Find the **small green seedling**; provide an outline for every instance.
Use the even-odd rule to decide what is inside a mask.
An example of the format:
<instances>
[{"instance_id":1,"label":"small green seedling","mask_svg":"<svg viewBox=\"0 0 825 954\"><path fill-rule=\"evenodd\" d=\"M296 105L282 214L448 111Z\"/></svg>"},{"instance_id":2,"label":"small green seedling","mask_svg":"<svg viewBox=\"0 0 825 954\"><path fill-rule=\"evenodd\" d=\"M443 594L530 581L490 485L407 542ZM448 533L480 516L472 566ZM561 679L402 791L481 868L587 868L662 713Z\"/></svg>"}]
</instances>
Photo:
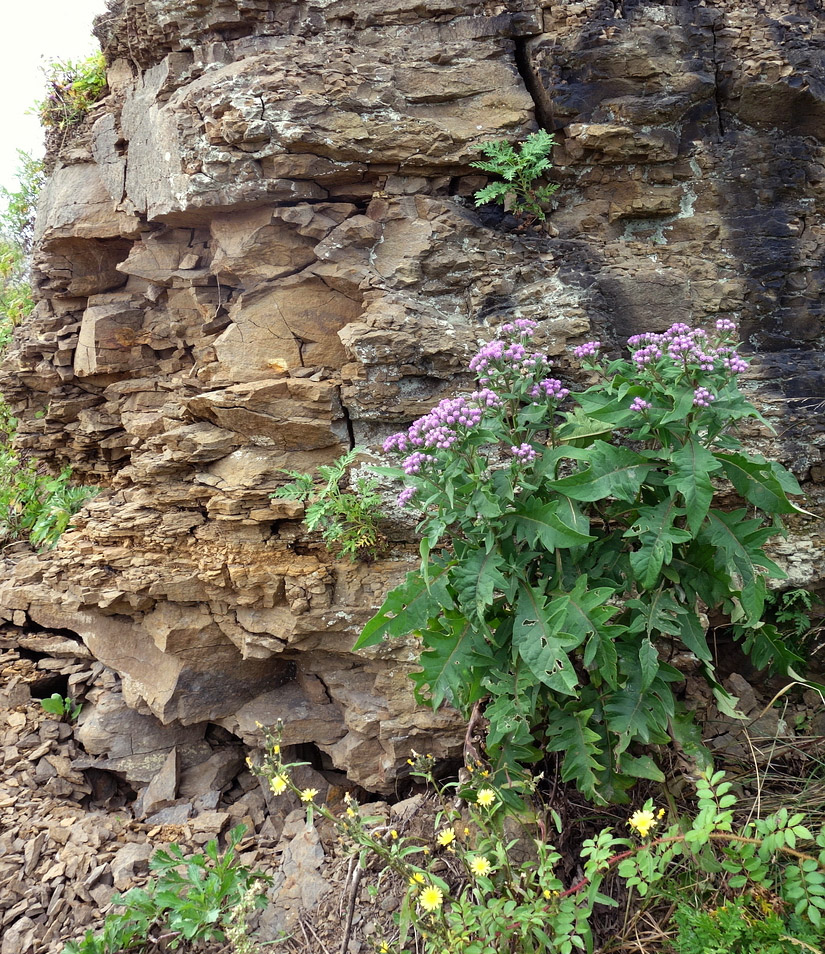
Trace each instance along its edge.
<instances>
[{"instance_id":1,"label":"small green seedling","mask_svg":"<svg viewBox=\"0 0 825 954\"><path fill-rule=\"evenodd\" d=\"M327 546L338 556L351 560L376 558L384 549L385 541L378 524L383 517L376 481L367 477L352 478L351 468L357 456L364 451L357 447L331 464L319 466L315 475L292 471L282 471L294 481L280 488L272 494L272 498L297 500L307 504L304 522L310 532L319 530Z\"/></svg>"},{"instance_id":2,"label":"small green seedling","mask_svg":"<svg viewBox=\"0 0 825 954\"><path fill-rule=\"evenodd\" d=\"M75 721L81 712L82 705L73 701L70 697L63 697L58 693L54 693L47 699L41 700L41 706L44 711L61 719L62 721L71 722Z\"/></svg>"},{"instance_id":3,"label":"small green seedling","mask_svg":"<svg viewBox=\"0 0 825 954\"><path fill-rule=\"evenodd\" d=\"M483 143L472 147L483 152L487 158L481 161L471 162L473 167L501 177L502 181L492 182L474 194L476 207L489 202L494 202L517 214L523 213L527 216L542 221L546 219L545 205L559 188L557 182L539 186L536 181L553 167L549 156L555 144L555 137L543 129L529 135L526 140L515 148L505 140Z\"/></svg>"}]
</instances>

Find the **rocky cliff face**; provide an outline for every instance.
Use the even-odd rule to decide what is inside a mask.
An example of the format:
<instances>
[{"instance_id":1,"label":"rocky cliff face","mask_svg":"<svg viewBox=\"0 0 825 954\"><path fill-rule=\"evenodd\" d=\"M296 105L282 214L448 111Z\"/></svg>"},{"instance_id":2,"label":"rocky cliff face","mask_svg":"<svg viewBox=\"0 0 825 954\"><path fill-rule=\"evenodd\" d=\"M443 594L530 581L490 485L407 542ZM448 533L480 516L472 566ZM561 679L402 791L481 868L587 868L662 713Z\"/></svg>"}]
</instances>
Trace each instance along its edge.
<instances>
[{"instance_id":1,"label":"rocky cliff face","mask_svg":"<svg viewBox=\"0 0 825 954\"><path fill-rule=\"evenodd\" d=\"M218 725L255 745L259 723L285 718L288 744L314 743L327 761L372 790L391 790L411 746L443 756L458 750L458 717L415 707L406 675L415 650L402 645L355 656L348 651L361 625L406 567L411 537L401 522L387 528L395 547L387 560L364 564L337 563L301 529L299 505L269 499L286 469L309 470L358 444L372 445L462 385L467 356L502 320L527 316L541 321L542 346L564 366L564 349L593 335L619 343L630 334L724 315L736 319L757 359L751 378L780 433L768 447L807 483L815 510L822 480L823 286L825 279L825 17L817 0L299 0L117 0L96 27L108 60L110 94L60 156L40 206L34 273L41 301L5 366L0 388L19 413L24 447L103 489L53 553L22 559L0 589L0 620L74 632L123 682L124 700L154 724ZM520 140L538 125L557 132L558 203L547 234L522 230L498 209L473 209L472 145L495 139ZM813 523L783 547L794 583L823 577L822 530Z\"/></svg>"}]
</instances>

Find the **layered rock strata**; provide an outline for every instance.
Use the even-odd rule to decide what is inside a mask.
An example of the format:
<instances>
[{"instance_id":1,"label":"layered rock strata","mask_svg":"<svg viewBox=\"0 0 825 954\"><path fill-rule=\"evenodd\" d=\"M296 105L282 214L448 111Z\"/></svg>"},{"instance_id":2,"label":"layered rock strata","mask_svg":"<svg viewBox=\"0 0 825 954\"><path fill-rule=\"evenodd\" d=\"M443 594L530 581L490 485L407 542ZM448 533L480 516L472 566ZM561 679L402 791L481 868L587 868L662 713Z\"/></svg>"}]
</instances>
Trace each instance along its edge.
<instances>
[{"instance_id":1,"label":"layered rock strata","mask_svg":"<svg viewBox=\"0 0 825 954\"><path fill-rule=\"evenodd\" d=\"M285 719L289 744L313 743L322 759L371 790L392 791L411 746L443 756L459 750L458 716L416 707L406 675L416 653L412 642L355 656L349 650L360 627L408 565L411 535L403 520L388 524L389 558L370 563L339 563L301 529L299 505L270 498L287 468L304 472L359 444L371 446L462 386L469 354L502 320L529 316L540 321L540 344L564 366L566 346L594 335L618 345L630 334L725 316L737 320L756 359L751 379L780 436L760 439L807 484L816 511L823 479L822 430L825 155L825 14L809 0L761 0L756 4L703 0L429 0L265 0L118 0L96 26L109 63L110 93L58 160L40 206L34 274L40 300L34 317L19 333L0 386L20 417L21 446L102 489L54 552L21 560L0 590L0 619L77 633L99 660L122 676L125 702L168 725L218 724L251 744L261 741L256 723ZM547 231L525 230L497 208L474 209L471 195L484 181L471 167L474 145L495 139L519 140L540 125L557 133L556 173L561 185ZM794 584L823 578L821 526L801 523L785 552Z\"/></svg>"}]
</instances>

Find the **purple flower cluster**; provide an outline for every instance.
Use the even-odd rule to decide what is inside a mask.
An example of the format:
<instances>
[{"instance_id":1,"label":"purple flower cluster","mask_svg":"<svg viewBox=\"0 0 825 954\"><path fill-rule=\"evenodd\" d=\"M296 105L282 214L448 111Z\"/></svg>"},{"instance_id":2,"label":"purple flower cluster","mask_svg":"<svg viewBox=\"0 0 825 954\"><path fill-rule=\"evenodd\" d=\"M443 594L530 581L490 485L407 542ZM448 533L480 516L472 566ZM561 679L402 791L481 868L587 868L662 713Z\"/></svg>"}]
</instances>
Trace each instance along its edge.
<instances>
[{"instance_id":1,"label":"purple flower cluster","mask_svg":"<svg viewBox=\"0 0 825 954\"><path fill-rule=\"evenodd\" d=\"M486 408L501 406L501 400L492 390L484 388L472 393L469 399L463 396L444 399L432 410L414 422L406 433L400 432L389 436L383 443L384 452L397 451L402 454L412 451L402 464L405 474L410 475L419 474L423 465L436 462L438 457L427 451L448 450L468 431L479 424Z\"/></svg>"},{"instance_id":2,"label":"purple flower cluster","mask_svg":"<svg viewBox=\"0 0 825 954\"><path fill-rule=\"evenodd\" d=\"M537 453L530 443L523 442L520 446L510 446L509 453L518 460L523 463L529 463L536 459Z\"/></svg>"},{"instance_id":3,"label":"purple flower cluster","mask_svg":"<svg viewBox=\"0 0 825 954\"><path fill-rule=\"evenodd\" d=\"M747 362L732 348L729 349L719 348L717 352L721 355L727 353L722 360L723 366L735 374L744 372L748 366Z\"/></svg>"},{"instance_id":4,"label":"purple flower cluster","mask_svg":"<svg viewBox=\"0 0 825 954\"><path fill-rule=\"evenodd\" d=\"M574 356L579 359L595 356L601 347L601 342L596 340L585 343L573 349Z\"/></svg>"},{"instance_id":5,"label":"purple flower cluster","mask_svg":"<svg viewBox=\"0 0 825 954\"><path fill-rule=\"evenodd\" d=\"M714 340L703 329L693 329L683 323L675 323L664 333L646 333L633 336L627 340L634 364L640 370L666 356L681 364L689 365L708 372L723 368L734 375L746 370L747 364L729 344L720 344L720 339L736 329L735 324L728 319L719 319L716 323L717 335Z\"/></svg>"},{"instance_id":6,"label":"purple flower cluster","mask_svg":"<svg viewBox=\"0 0 825 954\"><path fill-rule=\"evenodd\" d=\"M490 389L485 387L475 391L470 395L470 399L481 406L490 408L495 407L500 407L504 404L498 394Z\"/></svg>"},{"instance_id":7,"label":"purple flower cluster","mask_svg":"<svg viewBox=\"0 0 825 954\"><path fill-rule=\"evenodd\" d=\"M542 397L556 401L560 401L567 397L570 393L569 389L563 386L561 381L555 378L545 378L530 389L530 396L534 398L538 398Z\"/></svg>"},{"instance_id":8,"label":"purple flower cluster","mask_svg":"<svg viewBox=\"0 0 825 954\"><path fill-rule=\"evenodd\" d=\"M408 440L414 447L428 447L447 450L460 438L460 428L472 428L480 422L483 415L482 408L468 402L467 398L461 396L454 398L444 399L427 414L415 421L408 431Z\"/></svg>"},{"instance_id":9,"label":"purple flower cluster","mask_svg":"<svg viewBox=\"0 0 825 954\"><path fill-rule=\"evenodd\" d=\"M527 348L520 342L506 342L499 339L495 339L482 347L469 363L470 370L480 375L478 379L480 384L485 385L491 382L494 377L506 370L514 371L519 374L530 373L537 367L547 363L545 356L538 352L528 352Z\"/></svg>"},{"instance_id":10,"label":"purple flower cluster","mask_svg":"<svg viewBox=\"0 0 825 954\"><path fill-rule=\"evenodd\" d=\"M694 390L694 396L693 405L699 407L709 407L711 403L715 400L715 396L707 389L703 387L699 387Z\"/></svg>"},{"instance_id":11,"label":"purple flower cluster","mask_svg":"<svg viewBox=\"0 0 825 954\"><path fill-rule=\"evenodd\" d=\"M403 471L409 476L414 475L419 473L423 464L436 462L437 458L433 455L416 451L404 460L402 464Z\"/></svg>"},{"instance_id":12,"label":"purple flower cluster","mask_svg":"<svg viewBox=\"0 0 825 954\"><path fill-rule=\"evenodd\" d=\"M538 323L531 319L517 319L513 322L507 322L501 326L501 333L510 336L516 336L521 335L527 337L533 337Z\"/></svg>"},{"instance_id":13,"label":"purple flower cluster","mask_svg":"<svg viewBox=\"0 0 825 954\"><path fill-rule=\"evenodd\" d=\"M640 413L652 408L652 403L645 400L640 397L635 397L631 403L629 410Z\"/></svg>"},{"instance_id":14,"label":"purple flower cluster","mask_svg":"<svg viewBox=\"0 0 825 954\"><path fill-rule=\"evenodd\" d=\"M502 325L500 331L503 337L497 338L482 346L478 353L470 360L469 369L477 374L479 384L483 386L496 382L533 377L550 367L551 362L542 353L528 350L525 342L534 335L537 323L530 319L518 319Z\"/></svg>"},{"instance_id":15,"label":"purple flower cluster","mask_svg":"<svg viewBox=\"0 0 825 954\"><path fill-rule=\"evenodd\" d=\"M416 487L408 487L401 491L397 498L397 505L402 508L406 506L415 495L416 491Z\"/></svg>"}]
</instances>

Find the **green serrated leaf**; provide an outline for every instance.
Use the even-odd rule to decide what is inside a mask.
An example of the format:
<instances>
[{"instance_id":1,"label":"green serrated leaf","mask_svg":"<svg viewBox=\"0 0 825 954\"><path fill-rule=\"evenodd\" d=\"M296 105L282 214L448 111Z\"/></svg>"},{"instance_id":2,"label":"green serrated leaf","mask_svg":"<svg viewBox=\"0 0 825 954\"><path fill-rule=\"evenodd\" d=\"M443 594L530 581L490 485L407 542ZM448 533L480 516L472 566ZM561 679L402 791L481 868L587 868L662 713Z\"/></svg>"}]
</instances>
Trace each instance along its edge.
<instances>
[{"instance_id":1,"label":"green serrated leaf","mask_svg":"<svg viewBox=\"0 0 825 954\"><path fill-rule=\"evenodd\" d=\"M804 513L790 501L774 469L775 464L756 454L723 453L717 452L715 456L722 466L727 477L741 496L768 514ZM788 474L797 488L792 493L802 493L792 476Z\"/></svg>"},{"instance_id":2,"label":"green serrated leaf","mask_svg":"<svg viewBox=\"0 0 825 954\"><path fill-rule=\"evenodd\" d=\"M424 581L420 570L412 571L407 576L405 582L390 592L379 610L365 626L352 650L356 651L379 643L386 638L403 636L425 627L430 617L436 615L442 608L451 606L453 601L447 587L447 567L441 566Z\"/></svg>"},{"instance_id":3,"label":"green serrated leaf","mask_svg":"<svg viewBox=\"0 0 825 954\"><path fill-rule=\"evenodd\" d=\"M695 534L703 522L710 506L714 493L709 474L720 469L720 464L716 457L712 454L694 438L690 438L681 449L671 454L671 463L675 470L673 474L665 480L665 484L674 488L684 497L688 527Z\"/></svg>"},{"instance_id":4,"label":"green serrated leaf","mask_svg":"<svg viewBox=\"0 0 825 954\"><path fill-rule=\"evenodd\" d=\"M599 746L600 735L587 725L593 715L593 709L572 710L558 709L548 715L546 726L546 747L548 751L560 751L565 753L561 773L563 781L574 782L576 786L585 796L598 803L605 804L604 799L599 789L599 777L605 770L605 766L599 761L602 751Z\"/></svg>"}]
</instances>

